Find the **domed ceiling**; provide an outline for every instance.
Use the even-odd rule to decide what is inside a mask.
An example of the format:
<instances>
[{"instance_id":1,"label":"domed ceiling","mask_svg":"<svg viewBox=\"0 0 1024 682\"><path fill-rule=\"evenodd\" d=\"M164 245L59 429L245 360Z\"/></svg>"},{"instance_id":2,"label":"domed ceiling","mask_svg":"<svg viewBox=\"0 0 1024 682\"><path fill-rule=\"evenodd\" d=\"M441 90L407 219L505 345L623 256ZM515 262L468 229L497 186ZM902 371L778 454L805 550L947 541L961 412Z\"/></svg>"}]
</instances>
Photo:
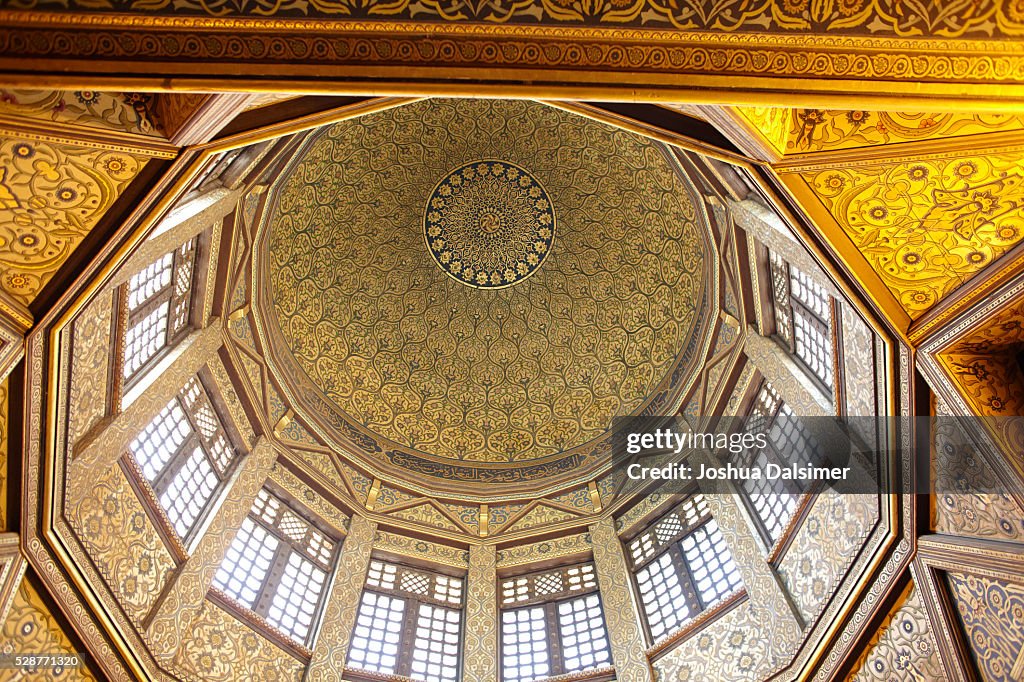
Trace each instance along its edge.
<instances>
[{"instance_id":1,"label":"domed ceiling","mask_svg":"<svg viewBox=\"0 0 1024 682\"><path fill-rule=\"evenodd\" d=\"M340 449L391 468L444 480L511 483L592 470L607 452L606 438L613 416L677 409L718 299L715 257L703 205L668 150L651 140L536 102L432 99L371 114L314 132L305 140L275 184L275 192L263 217L255 253L266 289L256 292L258 329L269 351L267 360L297 411Z\"/></svg>"}]
</instances>

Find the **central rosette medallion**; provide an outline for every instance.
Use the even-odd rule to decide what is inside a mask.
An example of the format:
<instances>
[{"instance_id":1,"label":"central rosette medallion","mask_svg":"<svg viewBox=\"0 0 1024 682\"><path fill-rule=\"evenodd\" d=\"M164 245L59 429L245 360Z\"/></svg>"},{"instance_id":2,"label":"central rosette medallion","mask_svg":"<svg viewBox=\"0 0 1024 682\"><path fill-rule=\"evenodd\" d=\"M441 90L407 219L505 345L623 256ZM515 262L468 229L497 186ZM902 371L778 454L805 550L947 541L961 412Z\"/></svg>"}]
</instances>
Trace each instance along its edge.
<instances>
[{"instance_id":1,"label":"central rosette medallion","mask_svg":"<svg viewBox=\"0 0 1024 682\"><path fill-rule=\"evenodd\" d=\"M428 199L424 214L425 240L433 259L445 273L462 283L475 288L502 288L521 282L537 271L551 250L555 227L555 215L548 194L538 181L523 168L505 161L483 160L469 163L452 170L434 189Z\"/></svg>"}]
</instances>

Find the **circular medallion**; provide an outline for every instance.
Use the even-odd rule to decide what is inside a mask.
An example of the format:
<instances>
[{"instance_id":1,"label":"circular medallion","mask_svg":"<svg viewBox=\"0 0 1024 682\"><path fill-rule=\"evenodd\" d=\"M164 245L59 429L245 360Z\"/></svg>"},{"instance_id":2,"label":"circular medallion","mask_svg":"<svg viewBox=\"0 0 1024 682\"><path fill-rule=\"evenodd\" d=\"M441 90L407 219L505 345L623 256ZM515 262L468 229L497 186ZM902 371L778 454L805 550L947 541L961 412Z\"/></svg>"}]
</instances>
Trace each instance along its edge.
<instances>
[{"instance_id":1,"label":"circular medallion","mask_svg":"<svg viewBox=\"0 0 1024 682\"><path fill-rule=\"evenodd\" d=\"M547 193L537 180L521 167L505 161L484 160L468 163L452 171L438 183L428 199L424 215L425 240L433 259L445 273L462 283L475 288L503 288L521 282L537 271L550 252L555 231L555 214Z\"/></svg>"}]
</instances>

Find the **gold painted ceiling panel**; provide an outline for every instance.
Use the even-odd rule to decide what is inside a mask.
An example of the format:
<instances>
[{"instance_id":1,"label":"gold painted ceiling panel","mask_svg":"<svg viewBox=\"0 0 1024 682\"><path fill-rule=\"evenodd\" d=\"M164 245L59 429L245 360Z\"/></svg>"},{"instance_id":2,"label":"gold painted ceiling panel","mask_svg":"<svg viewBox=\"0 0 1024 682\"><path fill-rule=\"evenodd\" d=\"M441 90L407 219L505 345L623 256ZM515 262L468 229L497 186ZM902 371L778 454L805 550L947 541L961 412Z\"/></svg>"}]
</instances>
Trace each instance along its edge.
<instances>
[{"instance_id":1,"label":"gold painted ceiling panel","mask_svg":"<svg viewBox=\"0 0 1024 682\"><path fill-rule=\"evenodd\" d=\"M820 170L803 171L804 179L912 318L918 317L1024 238L1024 163L1018 150L979 155L931 156L894 161L848 164L837 163Z\"/></svg>"},{"instance_id":2,"label":"gold painted ceiling panel","mask_svg":"<svg viewBox=\"0 0 1024 682\"><path fill-rule=\"evenodd\" d=\"M789 127L785 148L786 153L830 151L962 136L1001 131L1024 130L1024 115L1001 113L940 113L793 109L786 123Z\"/></svg>"},{"instance_id":3,"label":"gold painted ceiling panel","mask_svg":"<svg viewBox=\"0 0 1024 682\"><path fill-rule=\"evenodd\" d=\"M23 578L15 596L0 635L0 653L7 655L17 653L73 654L77 650L26 577ZM70 680L95 681L94 677L88 668L82 667L65 671L53 670L40 670L31 678L40 682L55 680ZM15 672L14 677L5 679L16 679L22 676ZM0 679L4 679L4 675L10 670L0 673Z\"/></svg>"},{"instance_id":4,"label":"gold painted ceiling panel","mask_svg":"<svg viewBox=\"0 0 1024 682\"><path fill-rule=\"evenodd\" d=\"M25 305L32 301L145 164L146 158L121 152L92 149L64 144L21 139L0 136L0 287Z\"/></svg>"},{"instance_id":5,"label":"gold painted ceiling panel","mask_svg":"<svg viewBox=\"0 0 1024 682\"><path fill-rule=\"evenodd\" d=\"M314 139L280 179L280 194L270 217L265 258L273 303L267 329L279 328L284 352L271 351L298 395L331 405L332 419L342 419L365 451L385 451L393 462L411 468L423 457L422 473L459 479L473 478L474 463L514 468L556 457L604 436L613 415L634 413L655 402L667 409L693 358L702 318L714 306L706 220L661 147L644 138L533 102L432 99L338 124ZM583 464L579 457L559 464L567 472ZM443 467L444 462L467 462L466 472ZM522 201L536 213L520 213Z\"/></svg>"},{"instance_id":6,"label":"gold painted ceiling panel","mask_svg":"<svg viewBox=\"0 0 1024 682\"><path fill-rule=\"evenodd\" d=\"M93 91L48 91L17 89L0 89L0 114L6 114L23 118L72 124L80 126L154 136L161 135L152 110L154 95L146 93L112 93Z\"/></svg>"}]
</instances>

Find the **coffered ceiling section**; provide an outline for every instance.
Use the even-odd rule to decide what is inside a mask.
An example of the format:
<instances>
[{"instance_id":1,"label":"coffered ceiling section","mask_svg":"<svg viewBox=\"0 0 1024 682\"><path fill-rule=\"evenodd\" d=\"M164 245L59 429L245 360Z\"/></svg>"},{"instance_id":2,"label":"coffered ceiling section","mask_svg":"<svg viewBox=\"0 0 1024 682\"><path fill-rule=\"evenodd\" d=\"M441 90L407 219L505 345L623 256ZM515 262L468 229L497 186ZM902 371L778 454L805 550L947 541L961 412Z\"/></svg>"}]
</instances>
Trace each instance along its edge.
<instances>
[{"instance_id":1,"label":"coffered ceiling section","mask_svg":"<svg viewBox=\"0 0 1024 682\"><path fill-rule=\"evenodd\" d=\"M256 324L270 372L279 382L291 408L340 451L400 477L436 486L449 482L512 483L583 477L606 461L608 431L614 416L678 409L718 309L716 258L704 203L670 150L649 140L578 115L535 102L434 99L370 114L309 133L275 181L260 216L254 255Z\"/></svg>"}]
</instances>

